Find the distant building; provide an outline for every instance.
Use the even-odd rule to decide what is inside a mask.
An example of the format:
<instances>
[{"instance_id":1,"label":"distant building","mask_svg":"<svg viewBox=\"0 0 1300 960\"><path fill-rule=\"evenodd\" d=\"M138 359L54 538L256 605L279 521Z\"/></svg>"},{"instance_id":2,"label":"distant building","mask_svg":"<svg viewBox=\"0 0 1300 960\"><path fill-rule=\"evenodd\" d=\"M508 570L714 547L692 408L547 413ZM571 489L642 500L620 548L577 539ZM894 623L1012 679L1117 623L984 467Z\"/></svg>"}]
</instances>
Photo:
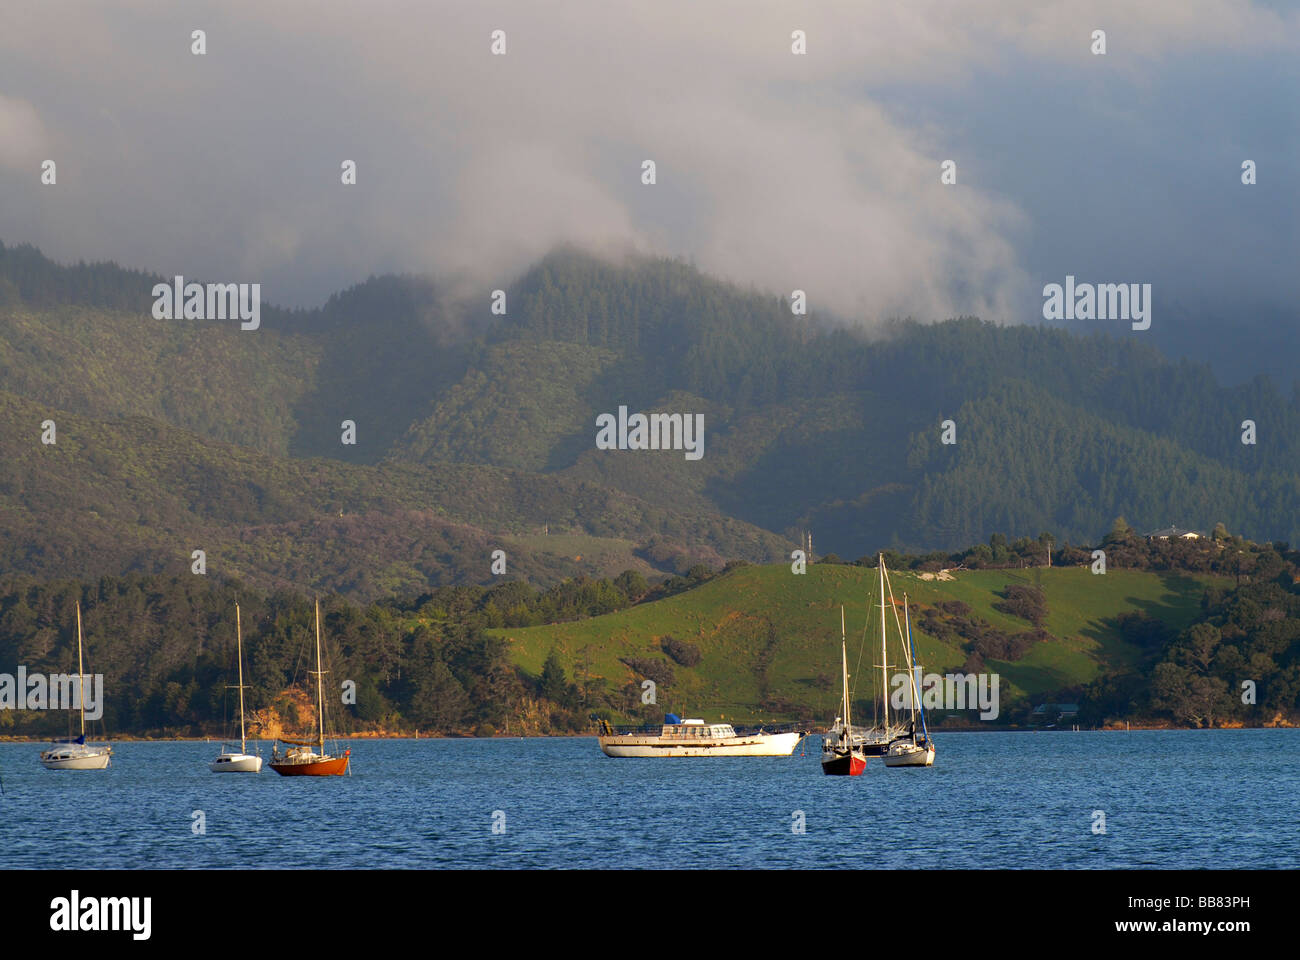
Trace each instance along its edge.
<instances>
[{"instance_id":1,"label":"distant building","mask_svg":"<svg viewBox=\"0 0 1300 960\"><path fill-rule=\"evenodd\" d=\"M1030 723L1049 721L1054 722L1073 719L1077 717L1079 709L1077 704L1069 703L1045 703L1037 706L1031 711Z\"/></svg>"},{"instance_id":2,"label":"distant building","mask_svg":"<svg viewBox=\"0 0 1300 960\"><path fill-rule=\"evenodd\" d=\"M1181 528L1174 526L1151 532L1145 535L1148 540L1177 538L1186 539L1198 539L1207 536L1200 532Z\"/></svg>"}]
</instances>

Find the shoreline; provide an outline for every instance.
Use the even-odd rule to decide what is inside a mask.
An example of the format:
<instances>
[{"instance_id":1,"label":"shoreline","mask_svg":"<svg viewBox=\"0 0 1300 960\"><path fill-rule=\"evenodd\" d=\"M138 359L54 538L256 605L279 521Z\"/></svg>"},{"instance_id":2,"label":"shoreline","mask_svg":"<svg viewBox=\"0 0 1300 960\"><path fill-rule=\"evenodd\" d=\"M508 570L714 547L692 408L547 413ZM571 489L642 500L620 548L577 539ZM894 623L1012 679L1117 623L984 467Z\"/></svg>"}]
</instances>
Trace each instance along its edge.
<instances>
[{"instance_id":1,"label":"shoreline","mask_svg":"<svg viewBox=\"0 0 1300 960\"><path fill-rule=\"evenodd\" d=\"M977 726L931 729L931 735L1009 733L1074 733L1091 732L1114 733L1139 732L1203 732L1237 730L1266 730L1297 729L1297 725L1290 723L1274 723L1254 726L1240 725L1198 728L1168 724L1135 724L1128 727L1112 725L1101 727L1066 726L1042 727L1002 726ZM513 740L591 738L599 736L596 731L585 733L504 735L499 733L490 737L479 737L472 734L436 734L422 735L361 732L327 737L327 742L363 740ZM186 742L223 744L233 742L230 738L195 736L152 736L122 735L110 737L87 737L88 741L96 743L159 742ZM0 743L48 744L53 741L47 737L17 736L0 736ZM277 738L251 736L246 739L252 743L274 743ZM813 730L807 736L818 736L825 732Z\"/></svg>"}]
</instances>

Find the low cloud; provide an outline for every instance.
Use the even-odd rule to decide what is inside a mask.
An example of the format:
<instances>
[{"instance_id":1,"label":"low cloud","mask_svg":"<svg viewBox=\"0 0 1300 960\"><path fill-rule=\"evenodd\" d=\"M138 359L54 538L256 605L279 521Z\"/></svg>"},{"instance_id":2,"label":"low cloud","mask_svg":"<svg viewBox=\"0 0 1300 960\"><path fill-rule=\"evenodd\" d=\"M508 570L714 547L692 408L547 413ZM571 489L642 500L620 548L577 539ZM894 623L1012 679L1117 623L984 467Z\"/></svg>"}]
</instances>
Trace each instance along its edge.
<instances>
[{"instance_id":1,"label":"low cloud","mask_svg":"<svg viewBox=\"0 0 1300 960\"><path fill-rule=\"evenodd\" d=\"M1165 104L1142 94L1168 63L1205 56L1295 57L1297 15L1242 2L1067 3L949 4L658 2L521 2L270 5L243 3L60 5L16 17L0 48L0 133L0 165L29 164L31 142L44 142L43 117L80 176L57 208L37 197L34 176L0 183L12 200L4 240L33 240L63 259L107 257L160 272L262 282L271 301L308 305L374 272L428 272L486 286L498 286L559 243L690 257L704 270L770 291L807 290L811 305L867 325L894 314L931 319L971 313L1008 321L1030 320L1043 279L1033 262L1045 244L1038 197L988 173L998 157L1015 156L1015 144L982 140L979 117L958 106L992 80L1029 92L1069 77L1085 99L1104 81L1135 92L1115 107L1159 123ZM1027 96L1006 109L1022 110L1025 139L1061 120L1059 102ZM1122 192L1124 158L1062 156L1058 190L1069 192L1071 164L1111 164ZM1090 57L1091 30L1108 30L1108 57ZM956 159L958 185L941 186L939 164ZM193 28L207 30L207 55L189 53ZM340 184L340 163L357 161L357 186ZM490 55L490 33L506 31L507 56ZM790 53L795 28L807 32L807 56ZM639 182L647 158L658 164L654 187ZM1170 237L1171 244L1210 243L1210 238ZM1089 232L1084 220L1061 229Z\"/></svg>"},{"instance_id":2,"label":"low cloud","mask_svg":"<svg viewBox=\"0 0 1300 960\"><path fill-rule=\"evenodd\" d=\"M21 99L9 97L0 92L0 167L35 177L39 175L40 160L48 154L48 137L37 110L31 103Z\"/></svg>"}]
</instances>

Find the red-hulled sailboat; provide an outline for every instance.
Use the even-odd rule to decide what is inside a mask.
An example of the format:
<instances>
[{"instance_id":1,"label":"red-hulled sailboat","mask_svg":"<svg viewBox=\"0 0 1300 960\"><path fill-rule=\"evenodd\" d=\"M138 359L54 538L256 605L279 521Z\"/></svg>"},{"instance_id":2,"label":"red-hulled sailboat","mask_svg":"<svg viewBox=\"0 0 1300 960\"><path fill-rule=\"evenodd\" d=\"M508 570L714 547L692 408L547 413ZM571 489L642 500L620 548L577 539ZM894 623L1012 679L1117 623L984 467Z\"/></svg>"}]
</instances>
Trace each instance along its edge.
<instances>
[{"instance_id":1,"label":"red-hulled sailboat","mask_svg":"<svg viewBox=\"0 0 1300 960\"><path fill-rule=\"evenodd\" d=\"M323 696L323 673L321 664L319 600L315 607L316 652L317 666L316 672L318 693L318 738L314 740L301 740L282 737L277 740L269 766L276 772L284 776L337 776L348 772L350 757L350 749L345 749L341 755L327 754L325 746ZM279 754L278 743L286 743L290 747L285 754ZM311 750L314 745L320 752Z\"/></svg>"},{"instance_id":2,"label":"red-hulled sailboat","mask_svg":"<svg viewBox=\"0 0 1300 960\"><path fill-rule=\"evenodd\" d=\"M855 738L850 715L850 695L848 683L847 660L843 606L841 610L842 628L842 690L841 715L823 737L822 769L825 775L859 776L866 768L866 756L859 738Z\"/></svg>"}]
</instances>

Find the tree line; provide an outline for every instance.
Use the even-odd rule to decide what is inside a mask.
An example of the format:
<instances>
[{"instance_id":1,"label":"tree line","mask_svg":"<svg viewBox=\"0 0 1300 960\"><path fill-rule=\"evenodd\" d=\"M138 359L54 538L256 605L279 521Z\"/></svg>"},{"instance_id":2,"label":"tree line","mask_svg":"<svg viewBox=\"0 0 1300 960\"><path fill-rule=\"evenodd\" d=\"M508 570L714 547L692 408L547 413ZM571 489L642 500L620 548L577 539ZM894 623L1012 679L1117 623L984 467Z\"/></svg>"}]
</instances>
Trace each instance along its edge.
<instances>
[{"instance_id":1,"label":"tree line","mask_svg":"<svg viewBox=\"0 0 1300 960\"><path fill-rule=\"evenodd\" d=\"M241 607L247 708L250 715L272 716L289 727L302 722L294 687L315 694L307 674L314 656L314 599L293 591L260 592L236 581L187 575L133 574L86 583L70 580L44 581L13 573L0 578L0 664L25 666L29 674L76 673L75 607L81 603L88 674L104 674L104 729L141 735L220 735L235 718L235 603ZM701 565L651 586L642 573L631 569L613 578L574 578L543 590L517 580L493 586L447 586L415 597L357 605L335 595L321 599L328 676L346 728L395 732L488 733L513 729L546 732L586 728L592 712L620 710L627 702L626 691L599 688L587 677L580 692L555 661L538 677L530 677L511 664L505 641L487 632L489 628L559 622L597 616L688 589L713 577L715 572ZM0 731L20 735L62 735L73 717L49 712L2 710ZM353 684L349 703L342 698L344 680ZM677 657L690 657L688 646L672 648Z\"/></svg>"}]
</instances>

